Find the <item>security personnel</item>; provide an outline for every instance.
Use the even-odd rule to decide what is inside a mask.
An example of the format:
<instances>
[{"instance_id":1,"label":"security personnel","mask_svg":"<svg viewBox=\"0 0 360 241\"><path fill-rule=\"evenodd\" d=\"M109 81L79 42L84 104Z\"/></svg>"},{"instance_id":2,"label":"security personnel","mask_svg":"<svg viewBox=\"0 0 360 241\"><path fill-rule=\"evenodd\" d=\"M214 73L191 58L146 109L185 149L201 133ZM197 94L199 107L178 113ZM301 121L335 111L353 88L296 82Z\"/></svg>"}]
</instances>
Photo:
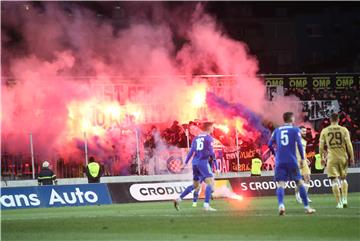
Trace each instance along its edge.
<instances>
[{"instance_id":1,"label":"security personnel","mask_svg":"<svg viewBox=\"0 0 360 241\"><path fill-rule=\"evenodd\" d=\"M38 185L50 185L57 184L56 176L53 171L49 168L49 163L48 161L44 161L42 164L42 168L38 176Z\"/></svg>"},{"instance_id":2,"label":"security personnel","mask_svg":"<svg viewBox=\"0 0 360 241\"><path fill-rule=\"evenodd\" d=\"M320 171L324 169L324 167L322 163L322 159L320 154L315 154L315 169L318 171Z\"/></svg>"},{"instance_id":3,"label":"security personnel","mask_svg":"<svg viewBox=\"0 0 360 241\"><path fill-rule=\"evenodd\" d=\"M261 172L262 162L259 155L256 153L254 157L251 161L251 176L261 176Z\"/></svg>"},{"instance_id":4,"label":"security personnel","mask_svg":"<svg viewBox=\"0 0 360 241\"><path fill-rule=\"evenodd\" d=\"M100 178L102 174L103 171L102 168L99 163L96 162L94 157L90 157L89 159L89 163L86 168L86 174L88 179L88 183L98 183L100 182Z\"/></svg>"}]
</instances>

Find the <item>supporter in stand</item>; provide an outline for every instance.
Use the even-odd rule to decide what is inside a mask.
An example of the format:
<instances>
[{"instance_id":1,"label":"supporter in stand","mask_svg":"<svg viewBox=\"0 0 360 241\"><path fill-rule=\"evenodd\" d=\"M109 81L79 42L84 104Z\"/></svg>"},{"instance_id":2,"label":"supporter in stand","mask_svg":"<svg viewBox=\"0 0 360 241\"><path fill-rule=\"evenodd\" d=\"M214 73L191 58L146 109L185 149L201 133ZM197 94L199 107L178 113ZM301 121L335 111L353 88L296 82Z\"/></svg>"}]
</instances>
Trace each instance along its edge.
<instances>
[{"instance_id":1,"label":"supporter in stand","mask_svg":"<svg viewBox=\"0 0 360 241\"><path fill-rule=\"evenodd\" d=\"M146 133L144 145L145 150L147 151L150 156L151 157L153 153L153 149L157 148L156 147L155 140L155 133L157 130L158 129L154 126L152 126L150 131Z\"/></svg>"},{"instance_id":2,"label":"supporter in stand","mask_svg":"<svg viewBox=\"0 0 360 241\"><path fill-rule=\"evenodd\" d=\"M305 89L300 89L292 88L284 89L284 95L286 96L293 95L297 96L300 100L304 101L309 100L338 100L340 107L341 111L340 116L340 124L348 128L351 134L351 139L354 141L359 141L360 139L359 123L360 101L359 97L360 93L357 87L355 85L349 89L325 89L321 90L317 89L313 90ZM320 124L314 125L318 127L315 129L319 132L330 124L329 119L325 119L320 122ZM309 121L307 114L304 114L304 121Z\"/></svg>"}]
</instances>

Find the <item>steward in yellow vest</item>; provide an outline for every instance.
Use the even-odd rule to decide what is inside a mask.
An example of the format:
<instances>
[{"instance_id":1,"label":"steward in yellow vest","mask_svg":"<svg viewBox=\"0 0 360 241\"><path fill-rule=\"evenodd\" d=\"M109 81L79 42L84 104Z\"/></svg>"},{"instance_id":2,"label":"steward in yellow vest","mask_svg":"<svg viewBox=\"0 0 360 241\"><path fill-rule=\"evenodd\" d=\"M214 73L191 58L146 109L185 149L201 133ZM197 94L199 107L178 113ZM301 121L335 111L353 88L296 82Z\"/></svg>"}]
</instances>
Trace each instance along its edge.
<instances>
[{"instance_id":1,"label":"steward in yellow vest","mask_svg":"<svg viewBox=\"0 0 360 241\"><path fill-rule=\"evenodd\" d=\"M261 176L261 172L262 162L258 154L257 153L251 161L251 176Z\"/></svg>"},{"instance_id":2,"label":"steward in yellow vest","mask_svg":"<svg viewBox=\"0 0 360 241\"><path fill-rule=\"evenodd\" d=\"M88 179L88 183L98 183L100 182L100 178L102 174L103 171L101 165L95 161L94 157L90 157L89 159L89 163L86 167L86 174Z\"/></svg>"},{"instance_id":3,"label":"steward in yellow vest","mask_svg":"<svg viewBox=\"0 0 360 241\"><path fill-rule=\"evenodd\" d=\"M318 171L320 171L324 169L324 167L322 163L322 159L320 154L315 154L315 169Z\"/></svg>"}]
</instances>

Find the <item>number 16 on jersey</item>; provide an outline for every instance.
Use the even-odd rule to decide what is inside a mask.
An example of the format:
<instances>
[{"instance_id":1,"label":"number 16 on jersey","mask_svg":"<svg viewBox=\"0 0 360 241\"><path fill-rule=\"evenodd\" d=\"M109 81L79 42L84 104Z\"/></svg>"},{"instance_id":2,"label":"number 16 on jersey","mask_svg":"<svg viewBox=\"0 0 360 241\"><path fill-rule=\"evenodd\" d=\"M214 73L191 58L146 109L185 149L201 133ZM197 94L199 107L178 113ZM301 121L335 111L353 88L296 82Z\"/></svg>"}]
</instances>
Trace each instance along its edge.
<instances>
[{"instance_id":1,"label":"number 16 on jersey","mask_svg":"<svg viewBox=\"0 0 360 241\"><path fill-rule=\"evenodd\" d=\"M197 138L196 141L196 150L199 151L203 150L204 146L204 138Z\"/></svg>"}]
</instances>

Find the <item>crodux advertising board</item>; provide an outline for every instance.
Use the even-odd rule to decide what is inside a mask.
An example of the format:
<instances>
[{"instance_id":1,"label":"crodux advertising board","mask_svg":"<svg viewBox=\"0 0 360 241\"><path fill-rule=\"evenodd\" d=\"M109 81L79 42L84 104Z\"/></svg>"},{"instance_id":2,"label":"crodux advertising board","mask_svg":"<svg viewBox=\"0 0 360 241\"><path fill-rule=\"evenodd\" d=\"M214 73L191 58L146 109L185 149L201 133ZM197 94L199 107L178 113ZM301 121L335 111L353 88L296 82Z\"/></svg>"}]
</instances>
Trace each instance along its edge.
<instances>
[{"instance_id":1,"label":"crodux advertising board","mask_svg":"<svg viewBox=\"0 0 360 241\"><path fill-rule=\"evenodd\" d=\"M109 183L108 186L111 196L113 203L143 202L144 201L155 201L172 200L176 198L184 191L186 187L192 183L192 181L177 181L172 182L157 182L135 183ZM187 198L191 198L192 196L190 193Z\"/></svg>"},{"instance_id":2,"label":"crodux advertising board","mask_svg":"<svg viewBox=\"0 0 360 241\"><path fill-rule=\"evenodd\" d=\"M53 207L94 205L118 203L124 203L173 200L178 197L185 188L193 182L189 181L153 182L136 182L118 183L96 184L68 185L51 186L29 187L10 187L1 189L1 199L1 209L24 208ZM260 177L238 177L216 180L214 197L225 197L234 193L247 197L258 196L275 196L276 185L272 176L262 176ZM316 174L311 176L311 183L310 194L316 194L331 193L330 180L323 174ZM347 179L349 183L349 192L360 192L360 173L349 173ZM286 182L286 194L294 194L295 182ZM187 198L192 198L192 194L188 194ZM203 192L201 192L199 197L203 197Z\"/></svg>"},{"instance_id":3,"label":"crodux advertising board","mask_svg":"<svg viewBox=\"0 0 360 241\"><path fill-rule=\"evenodd\" d=\"M229 179L233 191L239 194L243 194L246 196L270 196L275 195L276 184L273 180L273 176L264 176L262 177L255 177L235 178ZM320 194L331 193L330 181L325 174L316 174L315 175L311 175L311 179L309 193ZM347 179L349 183L349 192L360 192L360 173L349 173ZM286 183L286 188L285 190L286 194L293 194L296 185L294 181Z\"/></svg>"},{"instance_id":4,"label":"crodux advertising board","mask_svg":"<svg viewBox=\"0 0 360 241\"><path fill-rule=\"evenodd\" d=\"M113 203L143 202L150 201L171 200L177 198L186 187L192 183L190 182L179 181L177 182L156 182L134 183L109 183L108 186L112 199ZM216 180L215 189L221 189L220 193L215 190L216 197L221 196L226 196L224 191L229 191L249 197L254 196L275 196L276 183L273 180L273 176L263 176L261 177L244 177L232 178L221 180ZM331 193L330 180L323 174L316 174L312 176L310 192L316 194ZM349 192L360 192L360 173L350 173L347 178L349 183ZM286 182L286 194L293 194L294 192L295 182ZM192 194L188 194L187 198L192 198Z\"/></svg>"}]
</instances>

